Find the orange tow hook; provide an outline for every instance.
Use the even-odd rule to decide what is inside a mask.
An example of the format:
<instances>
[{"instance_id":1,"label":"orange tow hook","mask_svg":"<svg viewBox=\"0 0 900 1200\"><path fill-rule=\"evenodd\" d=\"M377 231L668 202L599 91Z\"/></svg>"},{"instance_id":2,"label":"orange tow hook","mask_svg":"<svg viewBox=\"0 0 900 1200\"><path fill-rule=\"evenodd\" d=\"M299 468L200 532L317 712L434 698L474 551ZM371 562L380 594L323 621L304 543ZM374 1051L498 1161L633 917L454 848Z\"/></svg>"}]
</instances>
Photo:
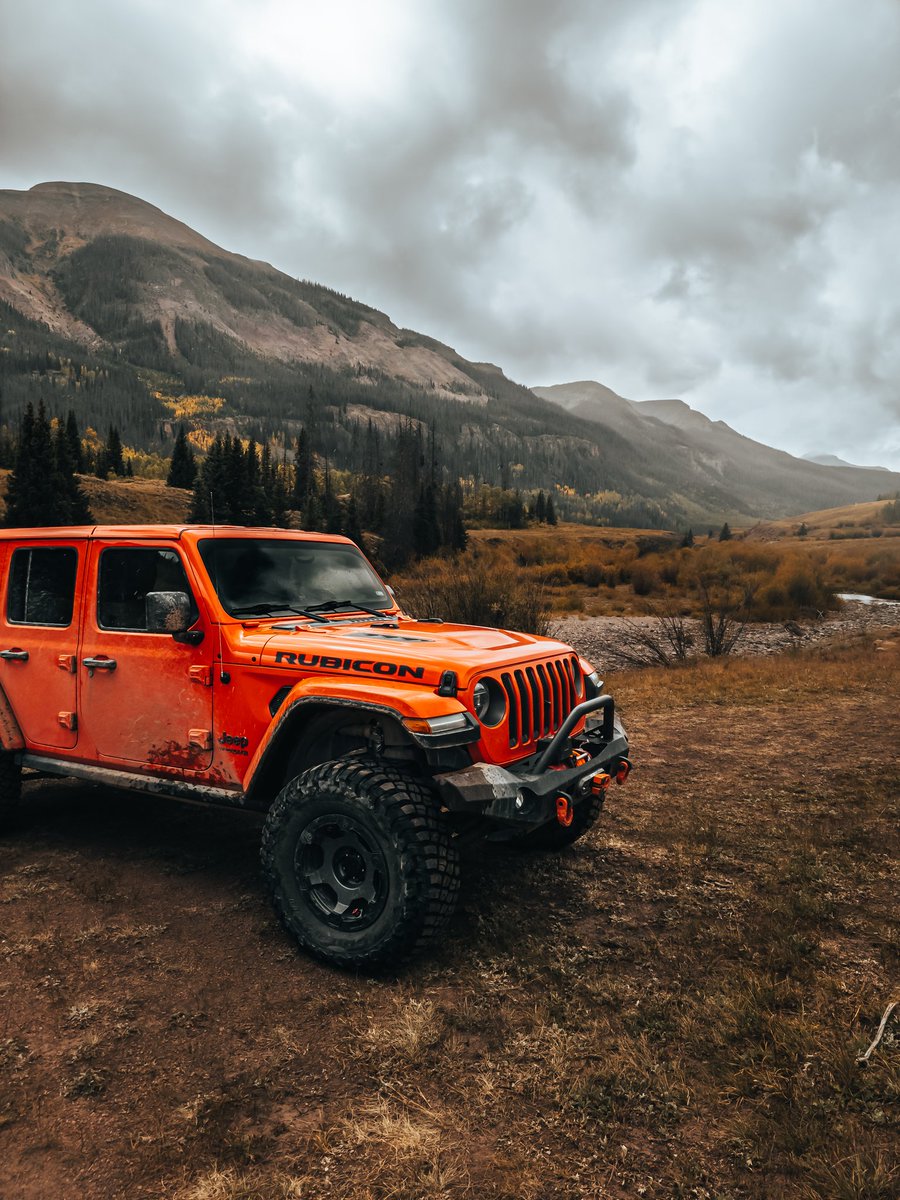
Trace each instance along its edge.
<instances>
[{"instance_id":1,"label":"orange tow hook","mask_svg":"<svg viewBox=\"0 0 900 1200\"><path fill-rule=\"evenodd\" d=\"M619 763L616 770L615 777L617 784L621 784L625 783L629 776L632 766L629 760L623 758Z\"/></svg>"},{"instance_id":2,"label":"orange tow hook","mask_svg":"<svg viewBox=\"0 0 900 1200\"><path fill-rule=\"evenodd\" d=\"M556 814L558 823L564 827L570 827L574 818L574 810L571 798L565 793L560 792L556 798Z\"/></svg>"},{"instance_id":3,"label":"orange tow hook","mask_svg":"<svg viewBox=\"0 0 900 1200\"><path fill-rule=\"evenodd\" d=\"M594 796L600 796L604 794L609 787L612 781L612 777L605 771L599 771L591 780L590 788Z\"/></svg>"}]
</instances>

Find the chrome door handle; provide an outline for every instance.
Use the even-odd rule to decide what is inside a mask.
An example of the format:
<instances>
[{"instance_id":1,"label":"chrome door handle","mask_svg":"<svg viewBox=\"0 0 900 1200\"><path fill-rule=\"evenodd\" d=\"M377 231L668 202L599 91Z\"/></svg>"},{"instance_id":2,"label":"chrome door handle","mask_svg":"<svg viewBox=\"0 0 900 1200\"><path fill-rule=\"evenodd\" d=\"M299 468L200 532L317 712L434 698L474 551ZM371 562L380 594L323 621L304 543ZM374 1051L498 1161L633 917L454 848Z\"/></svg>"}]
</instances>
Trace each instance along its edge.
<instances>
[{"instance_id":1,"label":"chrome door handle","mask_svg":"<svg viewBox=\"0 0 900 1200\"><path fill-rule=\"evenodd\" d=\"M95 669L113 671L117 668L117 663L115 659L105 658L86 658L82 659L82 663L88 670L89 677L92 677Z\"/></svg>"},{"instance_id":2,"label":"chrome door handle","mask_svg":"<svg viewBox=\"0 0 900 1200\"><path fill-rule=\"evenodd\" d=\"M0 650L0 658L8 660L24 661L28 661L29 657L28 651L16 649Z\"/></svg>"}]
</instances>

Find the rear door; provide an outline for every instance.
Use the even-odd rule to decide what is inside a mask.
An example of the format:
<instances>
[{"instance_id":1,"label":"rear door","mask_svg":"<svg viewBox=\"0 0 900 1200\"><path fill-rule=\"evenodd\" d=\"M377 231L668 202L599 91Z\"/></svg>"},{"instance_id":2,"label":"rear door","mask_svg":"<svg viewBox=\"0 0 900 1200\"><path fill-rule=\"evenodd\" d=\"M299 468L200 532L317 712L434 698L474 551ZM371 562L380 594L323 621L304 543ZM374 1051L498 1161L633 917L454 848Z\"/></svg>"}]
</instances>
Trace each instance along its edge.
<instances>
[{"instance_id":1,"label":"rear door","mask_svg":"<svg viewBox=\"0 0 900 1200\"><path fill-rule=\"evenodd\" d=\"M28 745L44 749L73 749L78 741L76 659L86 543L82 541L55 541L50 545L43 541L15 543L11 550L0 614L0 680Z\"/></svg>"},{"instance_id":2,"label":"rear door","mask_svg":"<svg viewBox=\"0 0 900 1200\"><path fill-rule=\"evenodd\" d=\"M143 544L92 544L80 665L80 718L84 735L96 749L99 759L126 766L147 766L164 774L201 772L212 762L212 667L213 641L205 612L201 612L178 544L157 541ZM170 634L147 631L146 598L149 591L185 591L193 598L194 629L204 634L199 646L178 642Z\"/></svg>"}]
</instances>

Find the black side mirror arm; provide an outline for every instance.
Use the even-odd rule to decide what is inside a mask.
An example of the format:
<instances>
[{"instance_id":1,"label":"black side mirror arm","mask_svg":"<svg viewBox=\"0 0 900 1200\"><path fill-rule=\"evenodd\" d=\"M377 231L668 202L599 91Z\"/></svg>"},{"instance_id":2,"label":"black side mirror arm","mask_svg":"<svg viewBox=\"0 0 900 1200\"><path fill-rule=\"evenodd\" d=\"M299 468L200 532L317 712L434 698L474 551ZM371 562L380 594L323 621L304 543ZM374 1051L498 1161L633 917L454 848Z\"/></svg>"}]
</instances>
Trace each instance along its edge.
<instances>
[{"instance_id":1,"label":"black side mirror arm","mask_svg":"<svg viewBox=\"0 0 900 1200\"><path fill-rule=\"evenodd\" d=\"M172 634L173 640L178 643L194 646L199 645L204 639L204 631L200 629L188 629L190 630L177 631Z\"/></svg>"}]
</instances>

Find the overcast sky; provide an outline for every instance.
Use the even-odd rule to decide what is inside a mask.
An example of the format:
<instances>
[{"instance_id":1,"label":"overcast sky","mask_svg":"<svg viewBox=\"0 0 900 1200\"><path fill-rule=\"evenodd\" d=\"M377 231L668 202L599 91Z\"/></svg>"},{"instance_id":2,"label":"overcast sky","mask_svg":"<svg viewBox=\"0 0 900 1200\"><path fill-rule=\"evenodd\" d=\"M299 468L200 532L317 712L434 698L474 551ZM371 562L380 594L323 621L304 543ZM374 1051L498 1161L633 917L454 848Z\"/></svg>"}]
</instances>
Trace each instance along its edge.
<instances>
[{"instance_id":1,"label":"overcast sky","mask_svg":"<svg viewBox=\"0 0 900 1200\"><path fill-rule=\"evenodd\" d=\"M396 322L448 341L467 357L495 361L514 379L532 385L593 378L636 400L676 396L749 435L798 453L834 452L857 462L900 465L900 2L882 0L514 0L0 0L0 187L23 188L52 179L98 182L142 196L226 247L344 291L388 312Z\"/></svg>"}]
</instances>

